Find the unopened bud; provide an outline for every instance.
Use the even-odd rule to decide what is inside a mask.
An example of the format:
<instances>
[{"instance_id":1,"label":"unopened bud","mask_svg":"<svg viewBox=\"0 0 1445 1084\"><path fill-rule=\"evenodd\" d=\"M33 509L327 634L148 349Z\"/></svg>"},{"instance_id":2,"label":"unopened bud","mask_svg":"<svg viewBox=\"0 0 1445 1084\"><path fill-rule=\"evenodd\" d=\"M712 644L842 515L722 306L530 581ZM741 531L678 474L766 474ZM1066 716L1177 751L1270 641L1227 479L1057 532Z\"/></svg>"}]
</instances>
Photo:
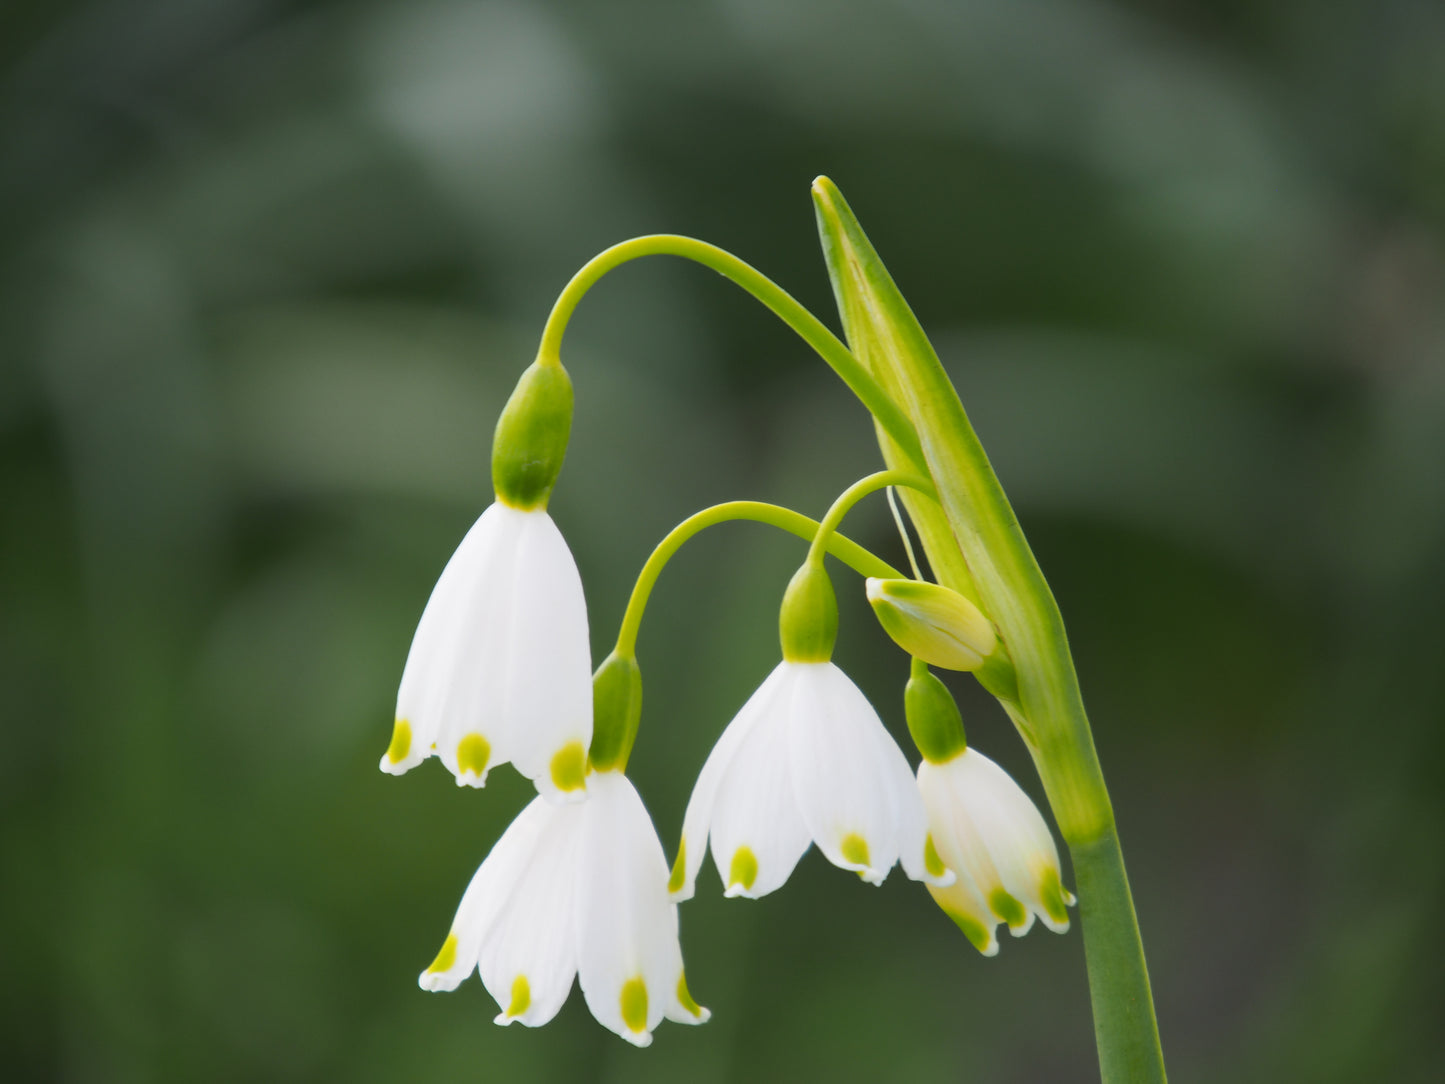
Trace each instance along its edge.
<instances>
[{"instance_id":1,"label":"unopened bud","mask_svg":"<svg viewBox=\"0 0 1445 1084\"><path fill-rule=\"evenodd\" d=\"M997 637L991 622L970 602L960 594L940 585L914 580L869 578L866 582L867 596L883 628L900 647L923 662L945 669L970 671L979 669L997 647Z\"/></svg>"}]
</instances>

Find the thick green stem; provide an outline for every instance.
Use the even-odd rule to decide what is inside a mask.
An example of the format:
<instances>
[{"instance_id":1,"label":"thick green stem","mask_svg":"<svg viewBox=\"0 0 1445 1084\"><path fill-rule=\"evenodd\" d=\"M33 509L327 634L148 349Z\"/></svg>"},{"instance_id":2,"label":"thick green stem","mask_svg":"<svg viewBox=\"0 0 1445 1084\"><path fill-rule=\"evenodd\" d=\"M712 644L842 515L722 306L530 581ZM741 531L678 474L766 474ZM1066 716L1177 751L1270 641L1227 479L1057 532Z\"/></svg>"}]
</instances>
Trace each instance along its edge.
<instances>
[{"instance_id":1,"label":"thick green stem","mask_svg":"<svg viewBox=\"0 0 1445 1084\"><path fill-rule=\"evenodd\" d=\"M813 184L821 238L848 340L857 357L905 409L921 442L924 468L936 486L942 517L927 507L918 523L927 554L939 581L975 598L1007 642L1017 677L1017 698L1000 698L1031 751L1060 830L1074 854L1102 1073L1105 1084L1164 1080L1164 1067L1139 931L1118 844L1113 809L1097 756L1059 610L952 384L924 332L838 190L824 177ZM895 462L886 428L880 433L886 460Z\"/></svg>"},{"instance_id":2,"label":"thick green stem","mask_svg":"<svg viewBox=\"0 0 1445 1084\"><path fill-rule=\"evenodd\" d=\"M1144 953L1117 833L1112 829L1096 840L1069 844L1079 901L1102 1081L1135 1084L1162 1084L1166 1078Z\"/></svg>"},{"instance_id":3,"label":"thick green stem","mask_svg":"<svg viewBox=\"0 0 1445 1084\"><path fill-rule=\"evenodd\" d=\"M639 575L629 600L618 635L615 653L624 656L635 656L637 638L646 604L657 579L672 556L691 538L709 526L733 520L751 520L768 524L810 541L816 537L821 526L819 522L787 508L763 502L735 501L711 507L693 515L674 528L652 552ZM901 575L898 570L863 547L839 534L830 533L826 545L827 551L864 576L897 577Z\"/></svg>"},{"instance_id":4,"label":"thick green stem","mask_svg":"<svg viewBox=\"0 0 1445 1084\"><path fill-rule=\"evenodd\" d=\"M544 364L558 363L562 338L574 309L590 287L611 270L631 260L649 255L669 255L693 260L723 275L768 307L817 352L828 363L885 430L916 463L923 459L914 425L873 376L826 326L778 285L750 265L722 249L693 238L664 234L635 238L610 247L592 259L576 273L555 302L543 332L538 360Z\"/></svg>"}]
</instances>

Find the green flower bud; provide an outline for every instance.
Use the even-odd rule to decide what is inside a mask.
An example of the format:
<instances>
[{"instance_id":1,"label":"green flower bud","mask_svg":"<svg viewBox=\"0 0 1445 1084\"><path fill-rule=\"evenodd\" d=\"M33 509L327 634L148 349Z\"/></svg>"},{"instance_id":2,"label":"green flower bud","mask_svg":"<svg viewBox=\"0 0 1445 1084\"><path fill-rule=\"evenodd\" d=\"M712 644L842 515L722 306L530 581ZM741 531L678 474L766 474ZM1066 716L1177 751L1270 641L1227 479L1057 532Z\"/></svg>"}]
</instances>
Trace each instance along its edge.
<instances>
[{"instance_id":1,"label":"green flower bud","mask_svg":"<svg viewBox=\"0 0 1445 1084\"><path fill-rule=\"evenodd\" d=\"M597 669L593 678L593 735L589 755L592 767L599 771L624 768L635 738L640 718L642 695L642 681L638 663L633 655L620 656L614 651Z\"/></svg>"},{"instance_id":2,"label":"green flower bud","mask_svg":"<svg viewBox=\"0 0 1445 1084\"><path fill-rule=\"evenodd\" d=\"M837 634L838 613L835 593L829 577L821 562L807 561L793 576L786 591L780 613L780 636L784 660L791 662L826 662L830 660Z\"/></svg>"},{"instance_id":3,"label":"green flower bud","mask_svg":"<svg viewBox=\"0 0 1445 1084\"><path fill-rule=\"evenodd\" d=\"M493 483L497 498L512 507L522 510L543 509L560 472L567 448L573 408L573 393L570 378L560 363L538 361L529 366L520 379L500 417L495 431L492 460Z\"/></svg>"},{"instance_id":4,"label":"green flower bud","mask_svg":"<svg viewBox=\"0 0 1445 1084\"><path fill-rule=\"evenodd\" d=\"M953 697L941 680L926 668L916 665L905 689L905 714L910 733L922 756L931 763L942 764L964 752L967 745L960 712Z\"/></svg>"},{"instance_id":5,"label":"green flower bud","mask_svg":"<svg viewBox=\"0 0 1445 1084\"><path fill-rule=\"evenodd\" d=\"M867 596L883 628L897 644L910 654L931 665L950 670L978 670L997 645L997 637L991 622L968 600L956 592L936 584L913 580L869 578L866 582Z\"/></svg>"}]
</instances>

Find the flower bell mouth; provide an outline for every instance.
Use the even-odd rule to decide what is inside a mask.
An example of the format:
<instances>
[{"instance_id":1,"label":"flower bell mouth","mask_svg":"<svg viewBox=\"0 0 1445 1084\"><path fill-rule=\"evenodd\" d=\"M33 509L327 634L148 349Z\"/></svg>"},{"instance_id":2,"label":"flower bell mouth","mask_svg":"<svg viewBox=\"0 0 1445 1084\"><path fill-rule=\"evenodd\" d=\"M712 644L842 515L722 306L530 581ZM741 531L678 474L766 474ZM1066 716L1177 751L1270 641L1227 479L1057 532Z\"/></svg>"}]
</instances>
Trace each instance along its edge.
<instances>
[{"instance_id":1,"label":"flower bell mouth","mask_svg":"<svg viewBox=\"0 0 1445 1084\"><path fill-rule=\"evenodd\" d=\"M906 759L858 688L831 662L803 663L784 661L776 668L727 727L704 766L687 807L680 846L669 885L674 900L690 899L708 845L728 897L756 898L780 888L810 845L815 843L830 862L878 885L900 861L909 877L943 887L955 878L930 847L924 808Z\"/></svg>"},{"instance_id":2,"label":"flower bell mouth","mask_svg":"<svg viewBox=\"0 0 1445 1084\"><path fill-rule=\"evenodd\" d=\"M1056 933L1066 933L1071 924L1067 908L1077 901L1062 884L1058 851L1043 817L1020 786L996 763L970 747L941 763L923 760L916 779L927 809L931 835L943 860L959 874L956 884L947 887L929 886L935 900L983 955L995 955L999 949L994 931L1000 922L1006 923L1014 937L1024 936L1037 918Z\"/></svg>"},{"instance_id":3,"label":"flower bell mouth","mask_svg":"<svg viewBox=\"0 0 1445 1084\"><path fill-rule=\"evenodd\" d=\"M535 1027L549 1022L559 1011L577 976L590 1011L599 1022L635 1046L647 1046L662 1019L698 1025L711 1017L688 993L679 942L677 908L666 892L667 865L652 822L631 782L619 771L591 773L586 803L559 806L536 797L514 820L473 877L437 958L417 979L429 991L453 991L475 968L500 1011L494 1022Z\"/></svg>"},{"instance_id":4,"label":"flower bell mouth","mask_svg":"<svg viewBox=\"0 0 1445 1084\"><path fill-rule=\"evenodd\" d=\"M587 617L581 581L569 549L546 510L521 511L498 500L476 521L441 574L418 624L399 688L392 742L379 763L382 771L399 776L432 755L438 756L462 786L482 787L491 768L510 761L553 801L579 800L585 793L585 759L592 735L592 689Z\"/></svg>"}]
</instances>

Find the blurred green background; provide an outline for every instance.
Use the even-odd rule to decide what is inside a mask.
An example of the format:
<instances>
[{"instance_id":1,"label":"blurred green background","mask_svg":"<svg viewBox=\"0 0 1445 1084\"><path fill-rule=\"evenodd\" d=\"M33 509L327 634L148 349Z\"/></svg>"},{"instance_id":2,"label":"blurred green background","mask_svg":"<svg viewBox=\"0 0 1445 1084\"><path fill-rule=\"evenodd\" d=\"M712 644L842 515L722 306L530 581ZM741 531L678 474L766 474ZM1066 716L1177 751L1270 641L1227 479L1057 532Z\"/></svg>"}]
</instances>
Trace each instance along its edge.
<instances>
[{"instance_id":1,"label":"blurred green background","mask_svg":"<svg viewBox=\"0 0 1445 1084\"><path fill-rule=\"evenodd\" d=\"M530 790L509 768L478 795L429 763L398 782L377 772L410 634L437 573L489 496L490 429L565 279L600 247L640 232L688 232L735 250L837 326L807 190L818 172L839 182L945 359L1062 604L1115 802L1175 1081L1434 1081L1441 1059L1445 531L1445 7L1407 0L896 0L555 3L10 0L0 11L0 967L0 1078L19 1081L1088 1081L1096 1078L1081 938L1038 931L981 960L918 887L896 875L875 891L811 854L784 890L760 902L723 901L711 867L681 917L690 984L716 1017L701 1030L665 1024L638 1053L593 1023L577 994L549 1028L500 1030L478 981L444 997L416 989L473 870ZM727 283L688 264L652 260L611 275L583 304L567 342L579 407L569 463L551 506L582 567L600 659L642 559L667 527L704 504L743 496L782 501L814 514L878 460L865 414L789 331ZM740 524L691 545L664 576L640 641L648 698L632 773L671 849L692 782L715 736L776 659L776 605L801 544ZM904 659L883 638L846 573L839 658L900 735ZM998 710L959 681L971 739L1040 795L1025 752ZM850 532L901 561L882 501L850 518Z\"/></svg>"}]
</instances>

